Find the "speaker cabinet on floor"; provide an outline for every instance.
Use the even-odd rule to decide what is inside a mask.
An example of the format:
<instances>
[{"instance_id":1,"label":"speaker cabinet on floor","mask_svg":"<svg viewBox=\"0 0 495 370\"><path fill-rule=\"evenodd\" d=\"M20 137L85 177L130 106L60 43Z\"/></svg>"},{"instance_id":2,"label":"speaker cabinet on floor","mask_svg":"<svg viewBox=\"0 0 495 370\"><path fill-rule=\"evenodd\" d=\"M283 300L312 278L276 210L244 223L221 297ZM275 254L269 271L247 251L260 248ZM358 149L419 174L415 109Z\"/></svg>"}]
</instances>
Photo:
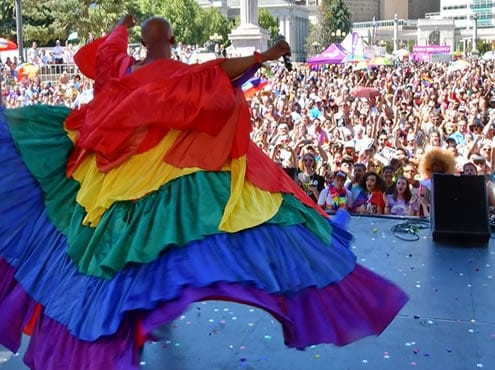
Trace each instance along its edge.
<instances>
[{"instance_id":1,"label":"speaker cabinet on floor","mask_svg":"<svg viewBox=\"0 0 495 370\"><path fill-rule=\"evenodd\" d=\"M476 244L487 243L490 238L490 228L489 223L487 193L484 176L472 176L464 175L460 176L441 174L434 174L432 181L432 187L430 213L430 217L433 241L467 244Z\"/></svg>"}]
</instances>

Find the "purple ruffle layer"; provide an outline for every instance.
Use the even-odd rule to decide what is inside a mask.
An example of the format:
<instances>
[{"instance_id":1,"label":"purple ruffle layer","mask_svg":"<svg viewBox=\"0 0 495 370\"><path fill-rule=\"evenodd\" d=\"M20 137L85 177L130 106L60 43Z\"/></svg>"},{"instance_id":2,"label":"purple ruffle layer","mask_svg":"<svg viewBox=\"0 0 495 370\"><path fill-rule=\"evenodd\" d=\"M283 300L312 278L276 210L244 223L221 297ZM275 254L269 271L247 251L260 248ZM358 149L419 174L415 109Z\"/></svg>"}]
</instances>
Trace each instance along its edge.
<instances>
[{"instance_id":1,"label":"purple ruffle layer","mask_svg":"<svg viewBox=\"0 0 495 370\"><path fill-rule=\"evenodd\" d=\"M117 333L93 342L81 341L70 334L65 327L42 313L36 324L24 361L33 369L44 370L66 369L91 370L108 369L129 370L138 368L138 351L135 336L138 325L148 333L160 326L173 320L185 311L191 303L206 300L224 300L247 304L261 308L273 315L282 325L286 346L302 349L313 344L331 343L341 346L367 336L380 334L394 318L407 301L407 296L394 284L357 264L353 272L338 284L333 284L321 289L309 288L291 296L273 295L258 289L237 284L219 283L209 287L185 287L178 299L163 304L153 311L128 313ZM0 258L0 276L4 277L0 285L0 343L15 352L19 347L23 329L30 317L36 304L15 281L13 268L4 260Z\"/></svg>"}]
</instances>

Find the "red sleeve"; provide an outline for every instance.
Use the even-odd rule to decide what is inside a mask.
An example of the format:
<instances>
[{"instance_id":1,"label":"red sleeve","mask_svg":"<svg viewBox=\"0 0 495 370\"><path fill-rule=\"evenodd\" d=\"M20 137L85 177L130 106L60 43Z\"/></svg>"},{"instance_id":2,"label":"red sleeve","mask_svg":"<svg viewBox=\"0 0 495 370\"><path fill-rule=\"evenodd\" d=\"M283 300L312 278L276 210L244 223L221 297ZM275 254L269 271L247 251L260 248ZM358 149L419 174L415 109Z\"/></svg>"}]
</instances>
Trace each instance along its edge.
<instances>
[{"instance_id":1,"label":"red sleeve","mask_svg":"<svg viewBox=\"0 0 495 370\"><path fill-rule=\"evenodd\" d=\"M96 51L96 63L95 86L95 92L99 91L101 87L105 85L111 78L119 78L125 75L126 71L133 62L133 58L129 56L127 51L128 45L128 31L127 27L120 25L115 28L101 44Z\"/></svg>"},{"instance_id":2,"label":"red sleeve","mask_svg":"<svg viewBox=\"0 0 495 370\"><path fill-rule=\"evenodd\" d=\"M82 47L74 56L74 60L78 67L85 76L95 80L95 91L97 91L112 78L122 77L125 73L129 66L133 63L134 59L128 55L127 51L128 43L128 31L126 27L122 25L115 28L108 36L100 38Z\"/></svg>"},{"instance_id":3,"label":"red sleeve","mask_svg":"<svg viewBox=\"0 0 495 370\"><path fill-rule=\"evenodd\" d=\"M87 77L94 80L96 75L96 51L101 44L105 41L107 37L102 37L80 48L74 56L74 60L80 71Z\"/></svg>"}]
</instances>

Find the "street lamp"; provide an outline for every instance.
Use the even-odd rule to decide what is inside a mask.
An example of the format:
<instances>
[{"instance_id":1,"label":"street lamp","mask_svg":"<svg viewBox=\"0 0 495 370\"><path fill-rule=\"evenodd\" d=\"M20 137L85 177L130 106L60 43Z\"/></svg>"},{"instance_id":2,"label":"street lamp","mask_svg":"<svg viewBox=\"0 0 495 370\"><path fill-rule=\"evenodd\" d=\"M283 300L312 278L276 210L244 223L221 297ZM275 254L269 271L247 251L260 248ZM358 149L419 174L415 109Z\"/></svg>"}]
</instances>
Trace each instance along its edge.
<instances>
[{"instance_id":1,"label":"street lamp","mask_svg":"<svg viewBox=\"0 0 495 370\"><path fill-rule=\"evenodd\" d=\"M222 41L223 41L223 37L216 32L213 35L209 36L209 40L211 41L210 48L213 48L209 50L212 51L216 53L218 56L220 53L220 48L218 44Z\"/></svg>"},{"instance_id":2,"label":"street lamp","mask_svg":"<svg viewBox=\"0 0 495 370\"><path fill-rule=\"evenodd\" d=\"M471 55L476 56L480 53L479 52L477 49L477 45L476 44L478 36L478 27L477 23L478 15L475 13L472 18L473 20L473 26L472 45Z\"/></svg>"},{"instance_id":3,"label":"street lamp","mask_svg":"<svg viewBox=\"0 0 495 370\"><path fill-rule=\"evenodd\" d=\"M394 23L393 36L393 50L396 51L399 49L398 42L398 15L396 14L394 14L393 25Z\"/></svg>"},{"instance_id":4,"label":"street lamp","mask_svg":"<svg viewBox=\"0 0 495 370\"><path fill-rule=\"evenodd\" d=\"M209 40L216 42L222 41L223 39L222 35L220 35L216 32L208 38L211 39Z\"/></svg>"},{"instance_id":5,"label":"street lamp","mask_svg":"<svg viewBox=\"0 0 495 370\"><path fill-rule=\"evenodd\" d=\"M19 59L20 63L24 62L23 41L23 31L22 10L22 4L21 0L16 0L15 2L16 8L15 6L16 26L17 39L18 51Z\"/></svg>"},{"instance_id":6,"label":"street lamp","mask_svg":"<svg viewBox=\"0 0 495 370\"><path fill-rule=\"evenodd\" d=\"M346 32L339 29L335 30L337 31L332 31L331 34L333 40L336 41L341 41L342 38L345 38L346 34Z\"/></svg>"},{"instance_id":7,"label":"street lamp","mask_svg":"<svg viewBox=\"0 0 495 370\"><path fill-rule=\"evenodd\" d=\"M376 43L376 37L377 25L376 18L377 17L373 16L372 23L372 34L371 45L373 45L373 47Z\"/></svg>"},{"instance_id":8,"label":"street lamp","mask_svg":"<svg viewBox=\"0 0 495 370\"><path fill-rule=\"evenodd\" d=\"M311 45L312 45L314 51L313 51L315 55L319 53L320 47L320 43L318 41L314 41Z\"/></svg>"}]
</instances>

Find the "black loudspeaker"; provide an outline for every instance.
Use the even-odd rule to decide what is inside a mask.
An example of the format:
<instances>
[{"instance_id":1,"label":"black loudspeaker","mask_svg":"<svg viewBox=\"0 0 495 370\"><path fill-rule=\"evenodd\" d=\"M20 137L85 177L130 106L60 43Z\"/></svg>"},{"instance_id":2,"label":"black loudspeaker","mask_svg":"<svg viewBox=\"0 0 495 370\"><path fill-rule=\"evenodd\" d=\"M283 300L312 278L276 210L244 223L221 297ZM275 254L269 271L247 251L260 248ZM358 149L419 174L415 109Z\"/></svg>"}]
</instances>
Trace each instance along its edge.
<instances>
[{"instance_id":1,"label":"black loudspeaker","mask_svg":"<svg viewBox=\"0 0 495 370\"><path fill-rule=\"evenodd\" d=\"M432 180L432 187L430 213L430 219L432 231L432 237L434 241L443 242L449 242L465 244L478 244L487 243L490 238L490 231L486 185L484 176L480 176L435 174Z\"/></svg>"}]
</instances>

